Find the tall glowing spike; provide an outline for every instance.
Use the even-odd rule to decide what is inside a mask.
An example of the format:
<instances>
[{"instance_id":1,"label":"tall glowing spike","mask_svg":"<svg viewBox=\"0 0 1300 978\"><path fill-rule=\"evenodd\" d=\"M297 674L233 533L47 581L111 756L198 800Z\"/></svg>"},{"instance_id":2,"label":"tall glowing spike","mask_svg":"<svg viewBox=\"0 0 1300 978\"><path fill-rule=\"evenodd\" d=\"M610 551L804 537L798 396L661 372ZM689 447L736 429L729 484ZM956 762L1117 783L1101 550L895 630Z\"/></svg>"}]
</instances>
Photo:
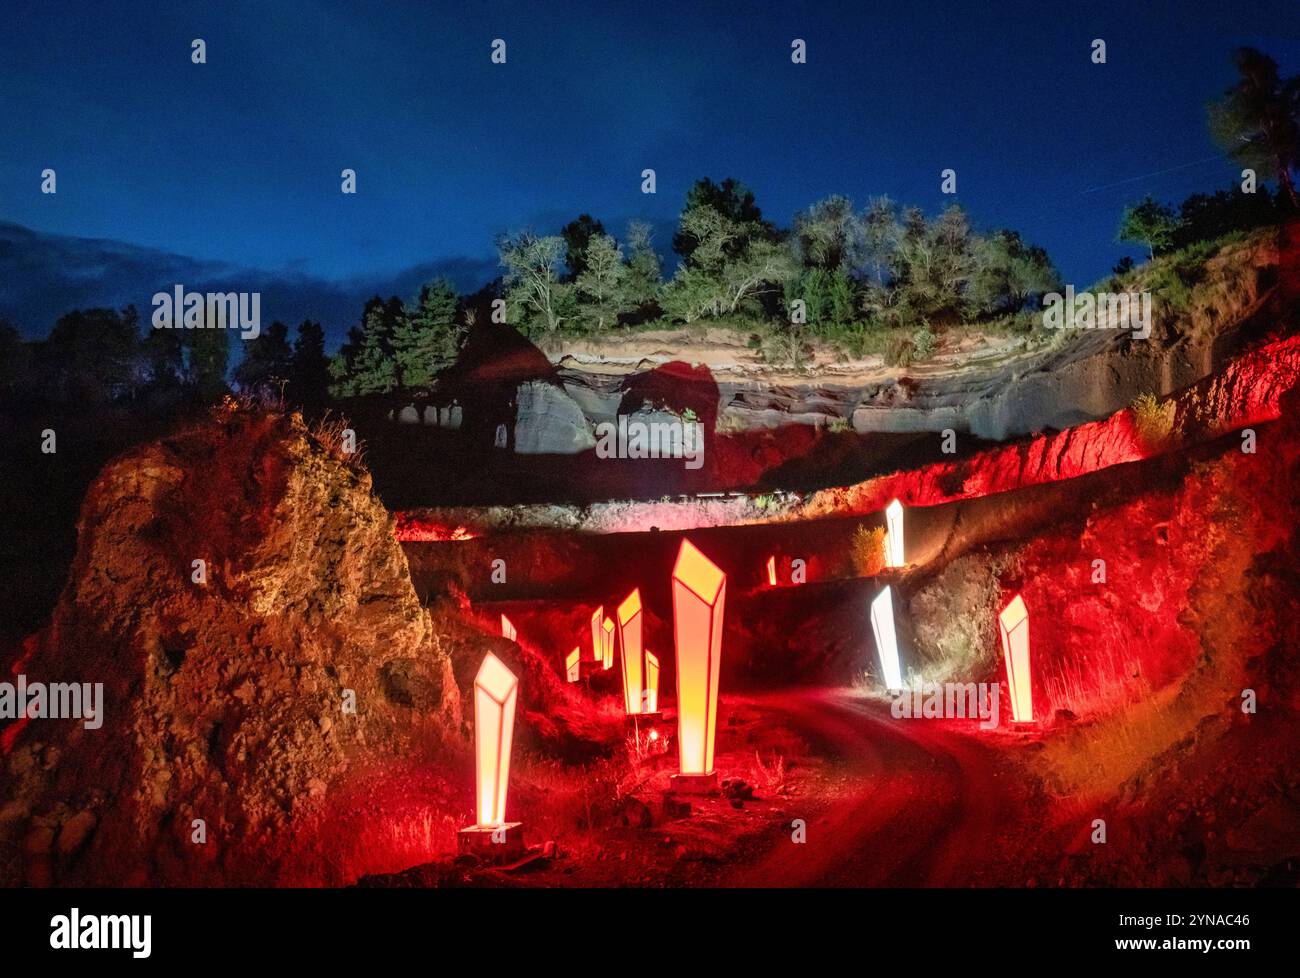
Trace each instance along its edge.
<instances>
[{"instance_id":1,"label":"tall glowing spike","mask_svg":"<svg viewBox=\"0 0 1300 978\"><path fill-rule=\"evenodd\" d=\"M514 625L506 615L502 614L501 617L502 636L512 641L517 641L517 633Z\"/></svg>"},{"instance_id":2,"label":"tall glowing spike","mask_svg":"<svg viewBox=\"0 0 1300 978\"><path fill-rule=\"evenodd\" d=\"M593 613L590 620L592 644L592 661L603 662L603 642L602 627L604 619L603 605L597 608Z\"/></svg>"},{"instance_id":3,"label":"tall glowing spike","mask_svg":"<svg viewBox=\"0 0 1300 978\"><path fill-rule=\"evenodd\" d=\"M643 655L643 615L639 589L634 589L616 611L621 641L621 653L625 706L626 712L630 715L641 714L643 707L645 680L645 665Z\"/></svg>"},{"instance_id":4,"label":"tall glowing spike","mask_svg":"<svg viewBox=\"0 0 1300 978\"><path fill-rule=\"evenodd\" d=\"M571 683L580 681L580 648L576 647L566 658L566 680Z\"/></svg>"},{"instance_id":5,"label":"tall glowing spike","mask_svg":"<svg viewBox=\"0 0 1300 978\"><path fill-rule=\"evenodd\" d=\"M677 697L680 771L684 775L709 775L713 774L718 684L726 586L726 574L687 540L683 540L673 571L674 628L677 662Z\"/></svg>"},{"instance_id":6,"label":"tall glowing spike","mask_svg":"<svg viewBox=\"0 0 1300 978\"><path fill-rule=\"evenodd\" d=\"M602 666L605 671L612 667L614 650L614 623L612 619L606 617L603 622L601 638L602 660Z\"/></svg>"},{"instance_id":7,"label":"tall glowing spike","mask_svg":"<svg viewBox=\"0 0 1300 978\"><path fill-rule=\"evenodd\" d=\"M769 557L767 563L767 570L769 585L776 586L777 582L776 578L775 555Z\"/></svg>"},{"instance_id":8,"label":"tall glowing spike","mask_svg":"<svg viewBox=\"0 0 1300 978\"><path fill-rule=\"evenodd\" d=\"M488 652L475 678L475 736L478 827L504 825L514 722L519 679L496 657Z\"/></svg>"},{"instance_id":9,"label":"tall glowing spike","mask_svg":"<svg viewBox=\"0 0 1300 978\"><path fill-rule=\"evenodd\" d=\"M899 500L895 499L886 508L887 531L886 536L886 566L893 568L905 566L905 559L903 517L903 507Z\"/></svg>"},{"instance_id":10,"label":"tall glowing spike","mask_svg":"<svg viewBox=\"0 0 1300 978\"><path fill-rule=\"evenodd\" d=\"M648 650L645 652L646 670L646 677L644 695L644 713L654 714L658 712L658 693L660 666L658 658Z\"/></svg>"},{"instance_id":11,"label":"tall glowing spike","mask_svg":"<svg viewBox=\"0 0 1300 978\"><path fill-rule=\"evenodd\" d=\"M885 586L871 603L871 622L886 689L891 690L903 689L900 662L894 617L891 587Z\"/></svg>"},{"instance_id":12,"label":"tall glowing spike","mask_svg":"<svg viewBox=\"0 0 1300 978\"><path fill-rule=\"evenodd\" d=\"M999 615L1000 634L1005 661L1014 722L1033 722L1032 682L1030 654L1029 615L1023 598L1018 593Z\"/></svg>"}]
</instances>

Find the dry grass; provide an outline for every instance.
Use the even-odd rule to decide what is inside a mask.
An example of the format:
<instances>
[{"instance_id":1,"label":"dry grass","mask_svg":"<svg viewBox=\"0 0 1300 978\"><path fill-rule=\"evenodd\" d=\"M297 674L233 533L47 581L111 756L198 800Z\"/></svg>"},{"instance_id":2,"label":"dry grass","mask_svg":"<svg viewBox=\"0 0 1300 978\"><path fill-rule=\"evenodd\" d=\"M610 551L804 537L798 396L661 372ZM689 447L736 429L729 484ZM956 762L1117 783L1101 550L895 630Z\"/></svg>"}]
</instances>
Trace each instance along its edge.
<instances>
[{"instance_id":1,"label":"dry grass","mask_svg":"<svg viewBox=\"0 0 1300 978\"><path fill-rule=\"evenodd\" d=\"M1132 404L1134 427L1142 443L1149 449L1156 449L1166 446L1173 434L1175 414L1175 404L1171 401L1162 402L1150 393L1143 393Z\"/></svg>"},{"instance_id":2,"label":"dry grass","mask_svg":"<svg viewBox=\"0 0 1300 978\"><path fill-rule=\"evenodd\" d=\"M884 544L886 531L884 527L873 527L859 526L852 537L850 557L854 573L863 577L873 577L882 572L885 567L885 551Z\"/></svg>"},{"instance_id":3,"label":"dry grass","mask_svg":"<svg viewBox=\"0 0 1300 978\"><path fill-rule=\"evenodd\" d=\"M754 762L750 770L750 782L769 794L780 794L784 789L787 781L785 760L783 755L774 751L770 762L765 764L760 753L757 749L754 755Z\"/></svg>"},{"instance_id":4,"label":"dry grass","mask_svg":"<svg viewBox=\"0 0 1300 978\"><path fill-rule=\"evenodd\" d=\"M328 411L311 427L310 432L313 438L332 456L350 468L364 469L364 444L357 439L348 419L340 415L331 416L332 412Z\"/></svg>"}]
</instances>

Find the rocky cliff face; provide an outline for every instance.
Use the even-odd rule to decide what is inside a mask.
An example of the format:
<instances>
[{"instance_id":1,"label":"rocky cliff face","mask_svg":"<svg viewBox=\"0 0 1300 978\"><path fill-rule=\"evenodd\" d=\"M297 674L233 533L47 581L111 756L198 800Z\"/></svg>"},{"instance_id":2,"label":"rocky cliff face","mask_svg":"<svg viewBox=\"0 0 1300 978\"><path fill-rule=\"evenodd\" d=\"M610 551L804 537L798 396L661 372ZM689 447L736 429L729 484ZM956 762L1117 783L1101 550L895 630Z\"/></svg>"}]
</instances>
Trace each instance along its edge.
<instances>
[{"instance_id":1,"label":"rocky cliff face","mask_svg":"<svg viewBox=\"0 0 1300 978\"><path fill-rule=\"evenodd\" d=\"M412 589L406 558L394 540L391 518L372 494L368 475L296 418L228 407L204 424L130 452L109 464L88 491L80 519L78 553L50 628L31 639L12 671L32 681L104 683L103 727L89 730L75 720L33 719L12 724L2 732L6 780L0 796L0 832L11 844L0 867L3 882L86 882L103 884L265 882L306 878L341 883L316 864L315 831L368 775L423 760L432 765L460 730L460 700L447 651Z\"/></svg>"}]
</instances>

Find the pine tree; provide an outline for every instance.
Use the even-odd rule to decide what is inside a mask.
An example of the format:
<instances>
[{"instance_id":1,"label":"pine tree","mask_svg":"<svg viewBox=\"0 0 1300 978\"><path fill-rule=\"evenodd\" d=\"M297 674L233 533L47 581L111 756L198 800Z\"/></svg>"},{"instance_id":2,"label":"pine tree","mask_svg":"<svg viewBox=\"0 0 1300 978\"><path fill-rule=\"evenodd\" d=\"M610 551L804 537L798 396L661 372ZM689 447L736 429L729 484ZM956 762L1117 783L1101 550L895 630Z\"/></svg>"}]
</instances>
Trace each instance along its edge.
<instances>
[{"instance_id":1,"label":"pine tree","mask_svg":"<svg viewBox=\"0 0 1300 978\"><path fill-rule=\"evenodd\" d=\"M367 302L363 315L361 327L350 331L349 340L330 363L330 374L334 381L329 390L337 397L349 397L391 392L397 385L398 375L393 346L394 337L405 321L405 311L400 299L392 298L386 303L377 296Z\"/></svg>"},{"instance_id":2,"label":"pine tree","mask_svg":"<svg viewBox=\"0 0 1300 978\"><path fill-rule=\"evenodd\" d=\"M634 221L629 224L627 237L628 243L627 275L623 285L628 303L636 307L646 306L657 299L662 282L660 259L652 244L652 228L644 222Z\"/></svg>"},{"instance_id":3,"label":"pine tree","mask_svg":"<svg viewBox=\"0 0 1300 978\"><path fill-rule=\"evenodd\" d=\"M445 279L438 279L422 287L417 305L403 320L396 330L393 339L394 354L400 385L408 389L428 387L442 369L455 362L465 329L457 321L458 296L453 286Z\"/></svg>"},{"instance_id":4,"label":"pine tree","mask_svg":"<svg viewBox=\"0 0 1300 978\"><path fill-rule=\"evenodd\" d=\"M584 255L584 269L577 277L575 284L582 310L589 326L596 330L604 330L615 324L619 314L626 306L623 294L623 283L627 273L619 247L612 237L599 233L589 239Z\"/></svg>"},{"instance_id":5,"label":"pine tree","mask_svg":"<svg viewBox=\"0 0 1300 978\"><path fill-rule=\"evenodd\" d=\"M288 329L282 322L276 321L245 344L243 359L235 371L235 378L242 390L251 391L260 388L278 389L281 384L289 379L292 353L288 339Z\"/></svg>"},{"instance_id":6,"label":"pine tree","mask_svg":"<svg viewBox=\"0 0 1300 978\"><path fill-rule=\"evenodd\" d=\"M324 353L324 332L319 322L305 321L298 328L298 335L293 348L288 395L291 402L313 413L324 406L330 379L328 363Z\"/></svg>"}]
</instances>

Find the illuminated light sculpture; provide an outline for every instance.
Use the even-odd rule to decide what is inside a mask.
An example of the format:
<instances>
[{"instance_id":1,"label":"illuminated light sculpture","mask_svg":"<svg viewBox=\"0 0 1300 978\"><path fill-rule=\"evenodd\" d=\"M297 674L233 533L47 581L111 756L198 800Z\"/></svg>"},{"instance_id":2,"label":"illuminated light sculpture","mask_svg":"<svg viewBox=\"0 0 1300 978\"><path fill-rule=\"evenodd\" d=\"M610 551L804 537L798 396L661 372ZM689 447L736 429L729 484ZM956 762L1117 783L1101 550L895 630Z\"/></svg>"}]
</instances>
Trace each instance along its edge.
<instances>
[{"instance_id":1,"label":"illuminated light sculpture","mask_svg":"<svg viewBox=\"0 0 1300 978\"><path fill-rule=\"evenodd\" d=\"M904 552L903 508L899 500L895 499L886 507L887 532L885 538L886 566L892 568L903 567L905 563Z\"/></svg>"},{"instance_id":2,"label":"illuminated light sculpture","mask_svg":"<svg viewBox=\"0 0 1300 978\"><path fill-rule=\"evenodd\" d=\"M604 619L603 606L599 606L591 616L592 660L598 662L603 662L602 641L602 627Z\"/></svg>"},{"instance_id":3,"label":"illuminated light sculpture","mask_svg":"<svg viewBox=\"0 0 1300 978\"><path fill-rule=\"evenodd\" d=\"M571 683L580 681L580 648L576 647L566 658L566 680Z\"/></svg>"},{"instance_id":4,"label":"illuminated light sculpture","mask_svg":"<svg viewBox=\"0 0 1300 978\"><path fill-rule=\"evenodd\" d=\"M885 586L871 603L871 622L886 689L891 691L903 689L897 639L894 618L891 587Z\"/></svg>"},{"instance_id":5,"label":"illuminated light sculpture","mask_svg":"<svg viewBox=\"0 0 1300 978\"><path fill-rule=\"evenodd\" d=\"M767 562L767 569L769 585L772 586L776 586L777 582L776 578L775 557L770 555Z\"/></svg>"},{"instance_id":6,"label":"illuminated light sculpture","mask_svg":"<svg viewBox=\"0 0 1300 978\"><path fill-rule=\"evenodd\" d=\"M717 778L714 763L717 699L726 586L726 574L686 539L682 541L673 571L674 636L676 649L679 760L680 774L673 776L673 790L685 792L708 792L716 786Z\"/></svg>"},{"instance_id":7,"label":"illuminated light sculpture","mask_svg":"<svg viewBox=\"0 0 1300 978\"><path fill-rule=\"evenodd\" d=\"M603 622L601 639L602 659L602 666L605 671L612 667L614 647L614 623L612 619L606 617Z\"/></svg>"},{"instance_id":8,"label":"illuminated light sculpture","mask_svg":"<svg viewBox=\"0 0 1300 978\"><path fill-rule=\"evenodd\" d=\"M512 641L517 641L517 632L512 622L502 613L501 618L502 636Z\"/></svg>"},{"instance_id":9,"label":"illuminated light sculpture","mask_svg":"<svg viewBox=\"0 0 1300 978\"><path fill-rule=\"evenodd\" d=\"M499 860L519 855L523 849L521 822L506 822L505 817L511 750L519 680L495 655L487 653L474 680L474 712L476 779L476 825L462 830L459 835L461 849Z\"/></svg>"},{"instance_id":10,"label":"illuminated light sculpture","mask_svg":"<svg viewBox=\"0 0 1300 978\"><path fill-rule=\"evenodd\" d=\"M647 649L645 653L646 672L643 713L654 714L658 713L658 690L660 666L657 657Z\"/></svg>"},{"instance_id":11,"label":"illuminated light sculpture","mask_svg":"<svg viewBox=\"0 0 1300 978\"><path fill-rule=\"evenodd\" d=\"M644 619L639 589L634 589L616 611L622 651L622 666L625 706L627 715L638 715L644 712L646 681L646 666L643 648L643 623Z\"/></svg>"},{"instance_id":12,"label":"illuminated light sculpture","mask_svg":"<svg viewBox=\"0 0 1300 978\"><path fill-rule=\"evenodd\" d=\"M1033 721L1032 686L1030 656L1029 616L1024 600L1019 594L999 614L1000 635L1005 659L1013 722L1028 723Z\"/></svg>"}]
</instances>

